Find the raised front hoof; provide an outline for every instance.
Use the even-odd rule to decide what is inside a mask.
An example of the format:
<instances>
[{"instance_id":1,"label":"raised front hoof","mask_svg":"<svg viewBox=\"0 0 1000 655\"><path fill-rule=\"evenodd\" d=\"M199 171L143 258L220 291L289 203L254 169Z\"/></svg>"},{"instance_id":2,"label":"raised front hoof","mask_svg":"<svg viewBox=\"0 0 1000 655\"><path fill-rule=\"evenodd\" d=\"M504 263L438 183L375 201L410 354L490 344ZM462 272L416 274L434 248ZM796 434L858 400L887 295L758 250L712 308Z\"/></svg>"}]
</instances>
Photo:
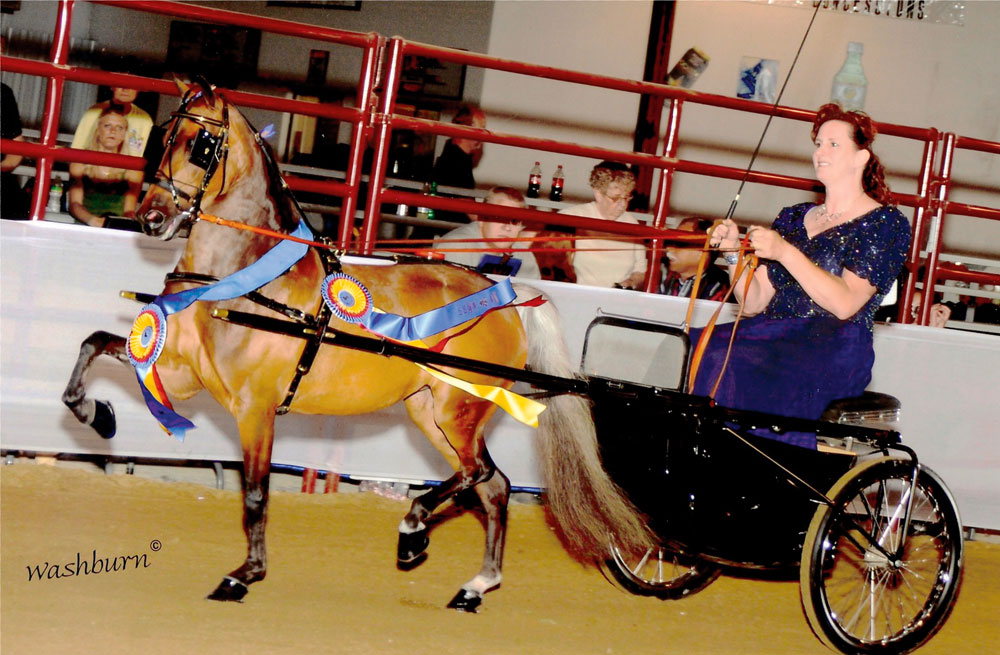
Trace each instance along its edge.
<instances>
[{"instance_id":1,"label":"raised front hoof","mask_svg":"<svg viewBox=\"0 0 1000 655\"><path fill-rule=\"evenodd\" d=\"M226 576L216 589L206 597L210 600L241 602L248 592L248 588L246 584L230 576Z\"/></svg>"},{"instance_id":2,"label":"raised front hoof","mask_svg":"<svg viewBox=\"0 0 1000 655\"><path fill-rule=\"evenodd\" d=\"M102 437L106 439L110 439L116 435L116 420L114 411L112 406L109 402L97 400L95 403L95 412L94 417L90 424L93 429Z\"/></svg>"},{"instance_id":3,"label":"raised front hoof","mask_svg":"<svg viewBox=\"0 0 1000 655\"><path fill-rule=\"evenodd\" d=\"M418 531L410 533L400 533L399 538L397 552L397 563L400 569L409 570L417 566L426 559L426 550L429 544L426 528Z\"/></svg>"},{"instance_id":4,"label":"raised front hoof","mask_svg":"<svg viewBox=\"0 0 1000 655\"><path fill-rule=\"evenodd\" d=\"M458 593L446 606L450 609L454 609L465 612L476 613L482 602L482 595L476 592L461 589Z\"/></svg>"}]
</instances>

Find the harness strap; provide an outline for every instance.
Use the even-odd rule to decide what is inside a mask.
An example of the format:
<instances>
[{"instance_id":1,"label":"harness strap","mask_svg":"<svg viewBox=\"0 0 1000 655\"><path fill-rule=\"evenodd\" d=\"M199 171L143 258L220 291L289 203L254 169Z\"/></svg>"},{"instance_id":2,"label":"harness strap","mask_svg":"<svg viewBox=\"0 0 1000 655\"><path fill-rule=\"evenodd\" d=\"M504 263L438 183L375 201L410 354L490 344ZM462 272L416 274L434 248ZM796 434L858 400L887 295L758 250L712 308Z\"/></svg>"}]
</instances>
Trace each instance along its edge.
<instances>
[{"instance_id":1,"label":"harness strap","mask_svg":"<svg viewBox=\"0 0 1000 655\"><path fill-rule=\"evenodd\" d=\"M306 342L283 401L276 409L276 415L283 415L287 413L303 377L309 373L321 346L333 312L321 298L320 305L315 317L312 321L314 328L311 332L311 337ZM341 269L339 259L330 250L317 249L327 276Z\"/></svg>"}]
</instances>

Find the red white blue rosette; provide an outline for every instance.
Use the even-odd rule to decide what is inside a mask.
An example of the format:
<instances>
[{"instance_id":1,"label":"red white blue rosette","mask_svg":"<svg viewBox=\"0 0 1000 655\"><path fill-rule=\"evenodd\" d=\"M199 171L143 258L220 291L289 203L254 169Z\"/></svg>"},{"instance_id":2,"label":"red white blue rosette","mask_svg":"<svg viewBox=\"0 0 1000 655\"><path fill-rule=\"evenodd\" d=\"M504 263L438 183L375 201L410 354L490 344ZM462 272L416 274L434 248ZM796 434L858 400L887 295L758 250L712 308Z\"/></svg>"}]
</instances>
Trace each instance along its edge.
<instances>
[{"instance_id":1,"label":"red white blue rosette","mask_svg":"<svg viewBox=\"0 0 1000 655\"><path fill-rule=\"evenodd\" d=\"M147 368L154 363L162 351L165 342L167 325L165 313L157 304L148 304L142 308L135 320L130 334L126 342L126 348L129 359L136 368Z\"/></svg>"},{"instance_id":2,"label":"red white blue rosette","mask_svg":"<svg viewBox=\"0 0 1000 655\"><path fill-rule=\"evenodd\" d=\"M355 324L363 323L368 315L372 313L373 302L369 290L355 278L342 273L335 273L327 277L322 284L321 292L325 302L337 317L346 322Z\"/></svg>"}]
</instances>

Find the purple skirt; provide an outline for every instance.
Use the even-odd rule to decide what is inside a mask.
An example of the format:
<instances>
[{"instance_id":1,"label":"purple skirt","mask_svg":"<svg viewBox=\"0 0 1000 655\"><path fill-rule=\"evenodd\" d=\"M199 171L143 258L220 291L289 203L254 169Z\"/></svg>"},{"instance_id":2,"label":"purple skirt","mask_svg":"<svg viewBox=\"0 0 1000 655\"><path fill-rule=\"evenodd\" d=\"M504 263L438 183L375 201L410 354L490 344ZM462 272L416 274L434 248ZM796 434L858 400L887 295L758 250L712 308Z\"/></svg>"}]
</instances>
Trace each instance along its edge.
<instances>
[{"instance_id":1,"label":"purple skirt","mask_svg":"<svg viewBox=\"0 0 1000 655\"><path fill-rule=\"evenodd\" d=\"M872 332L865 326L832 318L771 319L759 315L740 322L729 361L716 394L716 403L729 408L757 411L797 418L818 419L832 400L860 395L870 382L874 357ZM724 361L733 324L717 326L706 349L692 392L697 395L709 395ZM764 436L815 449L815 433L787 433L778 435L768 432ZM692 349L701 333L701 329L691 329Z\"/></svg>"}]
</instances>

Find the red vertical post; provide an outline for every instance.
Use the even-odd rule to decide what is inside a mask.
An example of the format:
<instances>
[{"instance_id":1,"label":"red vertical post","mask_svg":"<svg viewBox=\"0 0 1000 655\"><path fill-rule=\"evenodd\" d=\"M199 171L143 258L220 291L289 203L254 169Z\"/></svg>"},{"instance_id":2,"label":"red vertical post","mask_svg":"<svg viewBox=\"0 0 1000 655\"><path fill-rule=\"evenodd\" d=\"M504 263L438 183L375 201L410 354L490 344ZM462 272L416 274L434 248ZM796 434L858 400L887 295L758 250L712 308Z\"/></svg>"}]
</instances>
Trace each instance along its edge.
<instances>
[{"instance_id":1,"label":"red vertical post","mask_svg":"<svg viewBox=\"0 0 1000 655\"><path fill-rule=\"evenodd\" d=\"M55 146L57 141L63 91L65 80L61 75L55 74L48 79L40 142L47 146ZM74 0L60 0L50 58L53 64L66 65L68 58L70 33ZM50 183L50 178L54 161L48 157L42 157L37 160L35 185L31 205L31 220L40 220L44 218Z\"/></svg>"},{"instance_id":2,"label":"red vertical post","mask_svg":"<svg viewBox=\"0 0 1000 655\"><path fill-rule=\"evenodd\" d=\"M382 87L383 91L380 110L373 126L374 154L369 179L368 199L361 237L361 254L370 254L374 248L381 211L381 200L391 139L391 117L394 110L397 87L402 68L403 50L403 39L392 38L389 45L389 60L386 73Z\"/></svg>"},{"instance_id":3,"label":"red vertical post","mask_svg":"<svg viewBox=\"0 0 1000 655\"><path fill-rule=\"evenodd\" d=\"M318 470L310 468L305 468L303 471L301 492L311 494L315 492L315 488L318 475Z\"/></svg>"},{"instance_id":4,"label":"red vertical post","mask_svg":"<svg viewBox=\"0 0 1000 655\"><path fill-rule=\"evenodd\" d=\"M339 486L340 477L339 474L333 471L327 471L325 475L325 480L324 493L337 493Z\"/></svg>"},{"instance_id":5,"label":"red vertical post","mask_svg":"<svg viewBox=\"0 0 1000 655\"><path fill-rule=\"evenodd\" d=\"M944 137L938 185L934 207L934 218L926 247L928 254L926 273L924 280L923 299L920 310L919 325L928 325L931 307L933 303L934 287L936 283L938 262L945 220L945 211L951 180L951 172L956 140L956 134L947 132Z\"/></svg>"},{"instance_id":6,"label":"red vertical post","mask_svg":"<svg viewBox=\"0 0 1000 655\"><path fill-rule=\"evenodd\" d=\"M915 210L914 219L910 229L912 237L906 266L908 273L904 288L897 290L899 307L897 321L901 323L911 323L910 309L917 279L923 235L927 217L932 201L932 184L934 177L934 170L935 155L940 137L940 133L934 128L931 138L925 141L917 192L919 201Z\"/></svg>"},{"instance_id":7,"label":"red vertical post","mask_svg":"<svg viewBox=\"0 0 1000 655\"><path fill-rule=\"evenodd\" d=\"M664 167L662 168L653 221L653 228L665 228L669 213L670 199L674 169L672 160L675 159L679 140L679 129L682 104L681 100L675 98L670 101L667 117L667 124L663 149ZM647 274L644 291L649 292L658 292L659 274L659 263L663 255L662 241L658 239L652 239Z\"/></svg>"},{"instance_id":8,"label":"red vertical post","mask_svg":"<svg viewBox=\"0 0 1000 655\"><path fill-rule=\"evenodd\" d=\"M371 41L364 49L356 102L360 115L353 127L348 164L345 181L350 187L350 192L343 198L338 233L338 247L346 250L350 248L355 212L359 200L358 196L363 170L364 152L369 139L369 123L372 111L372 98L375 84L378 61L384 43L382 38L372 35Z\"/></svg>"}]
</instances>

